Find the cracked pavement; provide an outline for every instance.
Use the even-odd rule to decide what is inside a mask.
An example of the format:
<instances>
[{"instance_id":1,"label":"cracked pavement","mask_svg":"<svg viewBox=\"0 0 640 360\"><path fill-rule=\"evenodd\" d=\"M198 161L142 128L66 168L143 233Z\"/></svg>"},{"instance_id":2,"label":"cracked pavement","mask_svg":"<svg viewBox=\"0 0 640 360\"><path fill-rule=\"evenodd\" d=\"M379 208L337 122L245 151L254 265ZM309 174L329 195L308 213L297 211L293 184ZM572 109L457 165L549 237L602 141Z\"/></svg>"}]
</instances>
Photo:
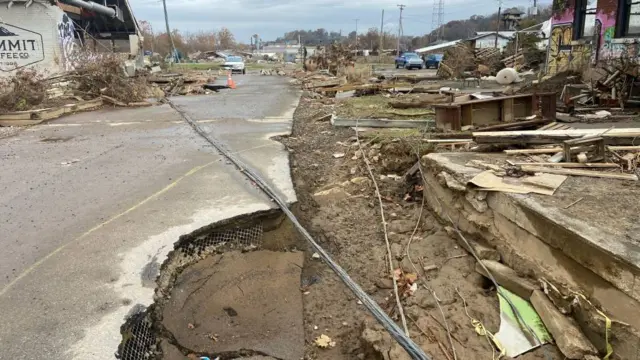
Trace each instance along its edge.
<instances>
[{"instance_id":1,"label":"cracked pavement","mask_svg":"<svg viewBox=\"0 0 640 360\"><path fill-rule=\"evenodd\" d=\"M0 215L4 235L0 239L0 329L0 360L46 359L50 360L87 359L112 359L121 339L119 328L128 312L153 302L153 278L178 237L219 220L274 207L271 202L228 164L167 105L135 109L107 109L73 115L27 129L12 137L0 139L0 158L4 164L0 181ZM185 108L193 118L256 169L291 202L296 200L290 177L288 156L283 145L268 137L290 133L292 118L300 93L287 85L287 78L247 75L236 77L238 89L213 95L174 98L176 104Z\"/></svg>"}]
</instances>

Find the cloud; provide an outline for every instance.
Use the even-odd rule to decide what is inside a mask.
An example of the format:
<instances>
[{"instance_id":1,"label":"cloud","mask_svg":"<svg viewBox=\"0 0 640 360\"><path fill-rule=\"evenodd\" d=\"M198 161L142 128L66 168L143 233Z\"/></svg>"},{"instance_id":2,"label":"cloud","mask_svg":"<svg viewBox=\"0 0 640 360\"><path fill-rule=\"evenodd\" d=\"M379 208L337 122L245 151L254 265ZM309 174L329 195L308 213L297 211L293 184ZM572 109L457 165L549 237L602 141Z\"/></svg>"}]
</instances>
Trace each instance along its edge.
<instances>
[{"instance_id":1,"label":"cloud","mask_svg":"<svg viewBox=\"0 0 640 360\"><path fill-rule=\"evenodd\" d=\"M358 26L359 32L365 32L372 27L379 28L381 19L381 10L385 9L385 31L397 31L397 22L399 14L398 0L345 1L339 0L274 0L270 1L258 0L166 0L171 28L176 28L183 31L215 30L225 27L229 28L239 41L248 42L251 35L257 33L265 40L274 39L288 31L299 29L312 29L323 28L329 31L341 31L345 34L355 30L355 19L359 19ZM401 0L405 5L404 33L408 35L421 35L431 31L433 2L421 0ZM497 11L496 0L478 0L470 5L464 0L448 0L445 4L445 21L467 18L474 14L488 14ZM158 0L130 0L137 20L148 20L156 31L161 31L165 28L162 2ZM527 5L529 0L509 0L509 6Z\"/></svg>"}]
</instances>

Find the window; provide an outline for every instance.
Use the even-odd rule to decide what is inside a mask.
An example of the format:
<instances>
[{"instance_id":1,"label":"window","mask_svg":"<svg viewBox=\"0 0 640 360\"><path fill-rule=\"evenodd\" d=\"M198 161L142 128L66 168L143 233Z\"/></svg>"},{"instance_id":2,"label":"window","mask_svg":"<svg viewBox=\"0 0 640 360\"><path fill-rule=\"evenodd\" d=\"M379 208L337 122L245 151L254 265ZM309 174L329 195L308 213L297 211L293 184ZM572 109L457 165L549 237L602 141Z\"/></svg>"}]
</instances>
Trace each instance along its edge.
<instances>
[{"instance_id":1,"label":"window","mask_svg":"<svg viewBox=\"0 0 640 360\"><path fill-rule=\"evenodd\" d=\"M576 40L593 36L594 27L596 18L595 18L597 6L597 0L576 0L576 8L573 26L573 40Z\"/></svg>"},{"instance_id":2,"label":"window","mask_svg":"<svg viewBox=\"0 0 640 360\"><path fill-rule=\"evenodd\" d=\"M640 36L640 0L619 0L618 9L618 17L616 27L616 37Z\"/></svg>"}]
</instances>

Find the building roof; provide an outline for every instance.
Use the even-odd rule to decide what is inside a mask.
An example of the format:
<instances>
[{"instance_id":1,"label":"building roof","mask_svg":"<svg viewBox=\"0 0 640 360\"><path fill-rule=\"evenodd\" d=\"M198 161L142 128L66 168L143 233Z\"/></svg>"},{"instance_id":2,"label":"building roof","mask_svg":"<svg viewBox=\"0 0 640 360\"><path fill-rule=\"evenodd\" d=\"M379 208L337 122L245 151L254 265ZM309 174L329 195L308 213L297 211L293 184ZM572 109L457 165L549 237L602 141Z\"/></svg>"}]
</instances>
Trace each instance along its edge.
<instances>
[{"instance_id":1,"label":"building roof","mask_svg":"<svg viewBox=\"0 0 640 360\"><path fill-rule=\"evenodd\" d=\"M500 36L506 38L513 38L515 35L515 31L498 31L498 36ZM479 37L483 37L489 35L495 35L497 31L477 31L479 32L475 32L476 36L476 38Z\"/></svg>"},{"instance_id":2,"label":"building roof","mask_svg":"<svg viewBox=\"0 0 640 360\"><path fill-rule=\"evenodd\" d=\"M516 8L510 8L512 9L507 9L503 11L503 15L520 15L524 14L524 12Z\"/></svg>"},{"instance_id":3,"label":"building roof","mask_svg":"<svg viewBox=\"0 0 640 360\"><path fill-rule=\"evenodd\" d=\"M442 43L435 45L429 46L422 48L414 50L414 52L419 53L423 53L437 50L447 48L453 46L462 41L463 40L456 40L448 42Z\"/></svg>"},{"instance_id":4,"label":"building roof","mask_svg":"<svg viewBox=\"0 0 640 360\"><path fill-rule=\"evenodd\" d=\"M492 36L496 36L496 32L477 32L475 36L468 39L466 40L477 40L483 38ZM506 39L511 39L515 34L515 32L499 32L498 31L497 36ZM507 33L509 34L504 34Z\"/></svg>"}]
</instances>

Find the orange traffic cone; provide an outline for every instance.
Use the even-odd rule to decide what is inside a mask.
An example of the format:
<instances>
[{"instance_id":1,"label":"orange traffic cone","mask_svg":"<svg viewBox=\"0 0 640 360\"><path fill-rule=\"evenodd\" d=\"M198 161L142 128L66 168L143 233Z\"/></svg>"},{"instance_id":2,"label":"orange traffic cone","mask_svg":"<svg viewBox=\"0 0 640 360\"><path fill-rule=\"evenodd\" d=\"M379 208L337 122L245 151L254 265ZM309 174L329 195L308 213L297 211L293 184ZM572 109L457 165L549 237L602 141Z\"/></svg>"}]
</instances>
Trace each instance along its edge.
<instances>
[{"instance_id":1,"label":"orange traffic cone","mask_svg":"<svg viewBox=\"0 0 640 360\"><path fill-rule=\"evenodd\" d=\"M233 79L232 78L232 71L229 71L228 76L227 83L227 87L229 87L231 89L235 89L236 87L236 85Z\"/></svg>"}]
</instances>

